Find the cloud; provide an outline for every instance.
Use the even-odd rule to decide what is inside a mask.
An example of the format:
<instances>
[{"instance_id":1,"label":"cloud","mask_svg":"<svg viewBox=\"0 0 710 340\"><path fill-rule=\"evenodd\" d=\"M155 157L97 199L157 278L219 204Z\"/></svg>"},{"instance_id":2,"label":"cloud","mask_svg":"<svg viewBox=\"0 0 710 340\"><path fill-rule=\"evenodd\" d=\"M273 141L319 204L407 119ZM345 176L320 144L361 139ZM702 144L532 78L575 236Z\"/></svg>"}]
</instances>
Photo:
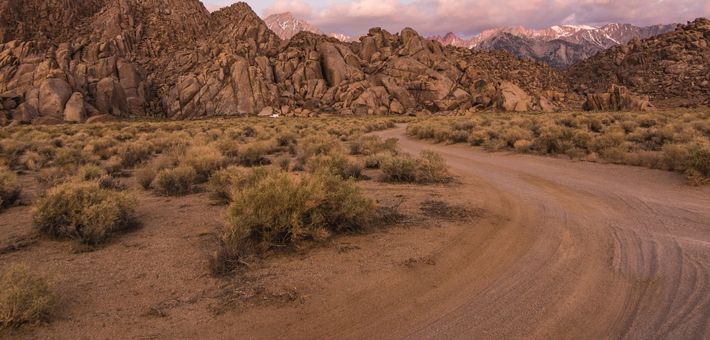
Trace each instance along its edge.
<instances>
[{"instance_id":1,"label":"cloud","mask_svg":"<svg viewBox=\"0 0 710 340\"><path fill-rule=\"evenodd\" d=\"M292 13L295 17L304 18L309 17L313 15L313 10L311 6L303 0L276 0L272 5L264 10L264 16L281 13L288 12Z\"/></svg>"},{"instance_id":2,"label":"cloud","mask_svg":"<svg viewBox=\"0 0 710 340\"><path fill-rule=\"evenodd\" d=\"M710 7L706 0L447 0L374 0L332 1L323 6L316 7L313 1L297 0L276 0L274 4L266 10L264 14L289 11L326 31L342 32L348 34L365 34L370 27L382 27L392 32L397 32L406 27L413 27L424 35L445 33L450 31L465 35L472 35L489 28L503 26L523 26L533 28L539 28L559 24L600 24L613 22L646 25L663 23L684 22L702 16L710 16Z\"/></svg>"}]
</instances>

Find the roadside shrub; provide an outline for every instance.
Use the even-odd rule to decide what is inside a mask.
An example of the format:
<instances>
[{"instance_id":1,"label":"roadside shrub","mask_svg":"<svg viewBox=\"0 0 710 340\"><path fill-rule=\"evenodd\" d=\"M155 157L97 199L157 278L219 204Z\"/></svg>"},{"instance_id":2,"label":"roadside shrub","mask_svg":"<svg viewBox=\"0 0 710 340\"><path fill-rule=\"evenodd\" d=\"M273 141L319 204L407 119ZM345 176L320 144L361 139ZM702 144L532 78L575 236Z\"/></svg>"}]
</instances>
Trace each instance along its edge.
<instances>
[{"instance_id":1,"label":"roadside shrub","mask_svg":"<svg viewBox=\"0 0 710 340\"><path fill-rule=\"evenodd\" d=\"M25 169L31 171L39 171L47 162L47 158L38 153L33 151L28 151L19 158L19 162L23 167Z\"/></svg>"},{"instance_id":2,"label":"roadside shrub","mask_svg":"<svg viewBox=\"0 0 710 340\"><path fill-rule=\"evenodd\" d=\"M0 280L0 330L5 328L18 327L24 324L31 324L47 320L50 314L53 304L54 299L46 282L42 279L32 275L28 266L21 264L15 264L7 267Z\"/></svg>"},{"instance_id":3,"label":"roadside shrub","mask_svg":"<svg viewBox=\"0 0 710 340\"><path fill-rule=\"evenodd\" d=\"M393 156L385 158L381 161L380 167L383 172L385 181L396 182L417 182L417 161L409 155L402 155L400 156Z\"/></svg>"},{"instance_id":4,"label":"roadside shrub","mask_svg":"<svg viewBox=\"0 0 710 340\"><path fill-rule=\"evenodd\" d=\"M253 251L262 252L281 246L289 246L301 240L318 240L332 233L356 230L366 226L374 209L373 201L363 196L358 187L351 181L346 181L332 174L322 173L314 175L306 175L298 179L287 173L281 172L272 172L254 183L234 192L234 200L228 209L227 228L221 238L222 247L212 262L213 270L218 273L226 271L233 267L241 257Z\"/></svg>"},{"instance_id":5,"label":"roadside shrub","mask_svg":"<svg viewBox=\"0 0 710 340\"><path fill-rule=\"evenodd\" d=\"M192 191L193 186L197 181L198 175L194 168L187 166L181 166L171 169L164 169L157 173L154 184L157 190L161 193L170 196L176 196L188 194Z\"/></svg>"},{"instance_id":6,"label":"roadside shrub","mask_svg":"<svg viewBox=\"0 0 710 340\"><path fill-rule=\"evenodd\" d=\"M0 209L5 208L13 204L19 197L21 189L18 183L17 177L14 172L4 167L0 167Z\"/></svg>"},{"instance_id":7,"label":"roadside shrub","mask_svg":"<svg viewBox=\"0 0 710 340\"><path fill-rule=\"evenodd\" d=\"M417 159L407 155L389 157L382 160L381 165L381 169L383 172L385 181L395 182L427 184L434 183L447 183L452 180L444 159L438 154L432 151L424 150Z\"/></svg>"},{"instance_id":8,"label":"roadside shrub","mask_svg":"<svg viewBox=\"0 0 710 340\"><path fill-rule=\"evenodd\" d=\"M67 182L51 189L42 197L37 200L33 207L33 218L35 226L43 233L57 237L77 239L84 243L93 244L102 242L112 233L131 227L135 222L133 215L136 204L135 198L125 193L101 188L97 182Z\"/></svg>"},{"instance_id":9,"label":"roadside shrub","mask_svg":"<svg viewBox=\"0 0 710 340\"><path fill-rule=\"evenodd\" d=\"M423 150L420 154L417 164L416 181L420 183L446 183L451 181L451 177L448 171L448 168L444 159L441 155L429 150Z\"/></svg>"}]
</instances>

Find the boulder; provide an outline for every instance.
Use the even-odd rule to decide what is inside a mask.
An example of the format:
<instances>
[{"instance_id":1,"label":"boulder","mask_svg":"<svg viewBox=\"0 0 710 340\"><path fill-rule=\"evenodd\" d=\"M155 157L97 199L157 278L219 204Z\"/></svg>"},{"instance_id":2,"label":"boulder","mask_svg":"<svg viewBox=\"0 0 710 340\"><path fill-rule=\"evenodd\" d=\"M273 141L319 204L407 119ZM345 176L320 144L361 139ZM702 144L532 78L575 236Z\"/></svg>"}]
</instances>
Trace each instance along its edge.
<instances>
[{"instance_id":1,"label":"boulder","mask_svg":"<svg viewBox=\"0 0 710 340\"><path fill-rule=\"evenodd\" d=\"M269 117L273 115L274 114L274 110L273 107L268 106L264 108L263 108L258 115L260 117Z\"/></svg>"},{"instance_id":2,"label":"boulder","mask_svg":"<svg viewBox=\"0 0 710 340\"><path fill-rule=\"evenodd\" d=\"M642 97L634 95L626 87L622 86L612 85L607 92L599 93L593 93L587 94L586 100L583 105L583 109L586 111L654 111L655 107L650 102L648 97Z\"/></svg>"},{"instance_id":3,"label":"boulder","mask_svg":"<svg viewBox=\"0 0 710 340\"><path fill-rule=\"evenodd\" d=\"M503 81L497 86L497 90L493 99L497 110L522 112L527 111L532 108L532 99L526 92L516 85L507 81Z\"/></svg>"},{"instance_id":4,"label":"boulder","mask_svg":"<svg viewBox=\"0 0 710 340\"><path fill-rule=\"evenodd\" d=\"M84 103L84 96L79 92L75 92L70 98L67 102L65 107L64 114L64 121L69 122L81 122L86 119L87 113Z\"/></svg>"},{"instance_id":5,"label":"boulder","mask_svg":"<svg viewBox=\"0 0 710 340\"><path fill-rule=\"evenodd\" d=\"M110 77L107 77L98 82L96 89L96 108L101 112L105 114L112 114L116 116L121 116L128 113L128 106L125 93L119 82Z\"/></svg>"},{"instance_id":6,"label":"boulder","mask_svg":"<svg viewBox=\"0 0 710 340\"><path fill-rule=\"evenodd\" d=\"M57 118L63 117L64 108L66 103L72 94L71 86L64 79L58 78L50 78L43 81L42 82L39 87L39 113L44 116L51 116Z\"/></svg>"}]
</instances>

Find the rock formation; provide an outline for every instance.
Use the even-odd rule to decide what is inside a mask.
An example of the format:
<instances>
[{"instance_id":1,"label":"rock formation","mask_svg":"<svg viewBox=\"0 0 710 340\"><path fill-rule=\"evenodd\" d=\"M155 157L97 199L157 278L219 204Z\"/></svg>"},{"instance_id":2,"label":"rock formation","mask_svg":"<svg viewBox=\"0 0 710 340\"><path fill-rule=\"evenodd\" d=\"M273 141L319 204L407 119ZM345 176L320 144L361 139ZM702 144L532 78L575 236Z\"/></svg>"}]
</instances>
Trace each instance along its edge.
<instances>
[{"instance_id":1,"label":"rock formation","mask_svg":"<svg viewBox=\"0 0 710 340\"><path fill-rule=\"evenodd\" d=\"M158 117L176 119L229 115L279 114L284 115L353 114L410 114L428 112L484 110L551 111L581 104L583 97L572 93L564 76L547 65L518 59L508 53L480 51L445 46L425 38L409 27L396 35L375 27L357 42L347 43L322 35L302 31L286 41L282 40L243 2L210 14L198 0L94 0L81 2L64 0L0 0L0 37L0 99L4 120L48 123L110 120L114 117Z\"/></svg>"},{"instance_id":2,"label":"rock formation","mask_svg":"<svg viewBox=\"0 0 710 340\"><path fill-rule=\"evenodd\" d=\"M647 96L641 97L633 95L627 88L620 86L612 85L608 91L603 93L592 93L588 94L585 102L583 105L583 109L587 111L651 111L656 110L650 102Z\"/></svg>"},{"instance_id":3,"label":"rock formation","mask_svg":"<svg viewBox=\"0 0 710 340\"><path fill-rule=\"evenodd\" d=\"M675 31L643 40L635 40L627 44L609 49L571 68L569 72L569 82L576 85L578 92L595 92L604 91L613 84L618 84L629 88L633 92L649 96L656 105L664 107L710 105L710 19L698 19L685 25L679 26Z\"/></svg>"},{"instance_id":4,"label":"rock formation","mask_svg":"<svg viewBox=\"0 0 710 340\"><path fill-rule=\"evenodd\" d=\"M396 34L373 28L360 42L346 43L325 36L302 32L283 42L245 3L239 3L210 14L198 0L98 0L82 2L59 0L40 1L5 0L0 6L4 10L0 26L3 42L0 46L0 96L5 116L23 122L83 121L94 116L110 114L117 117L152 116L180 119L220 115L245 115L263 112L286 113L306 113L404 114L426 109L432 112L469 109L474 106L483 109L540 110L538 98L546 96L543 91L564 93L567 89L559 74L543 65L521 61L504 54L478 53L441 45L423 38L410 28ZM490 82L503 97L531 98L528 103L511 105L509 100L473 101L480 95L478 81ZM563 95L544 99L562 107ZM71 29L63 25L67 20L75 23Z\"/></svg>"}]
</instances>

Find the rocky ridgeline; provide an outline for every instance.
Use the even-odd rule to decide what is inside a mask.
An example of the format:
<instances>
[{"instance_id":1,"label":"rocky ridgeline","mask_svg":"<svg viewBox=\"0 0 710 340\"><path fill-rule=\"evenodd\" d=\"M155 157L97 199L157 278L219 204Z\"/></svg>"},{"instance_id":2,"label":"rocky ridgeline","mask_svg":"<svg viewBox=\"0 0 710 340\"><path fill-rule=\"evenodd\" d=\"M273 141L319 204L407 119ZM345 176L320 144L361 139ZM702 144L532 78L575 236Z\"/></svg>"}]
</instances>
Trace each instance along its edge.
<instances>
[{"instance_id":1,"label":"rocky ridgeline","mask_svg":"<svg viewBox=\"0 0 710 340\"><path fill-rule=\"evenodd\" d=\"M685 106L710 105L710 19L698 19L685 25L679 26L675 31L643 40L635 40L627 44L612 48L572 67L569 73L569 82L576 85L576 89L580 92L598 91L608 88L613 84L623 85L636 93L641 93L650 97L651 101L660 106L670 107Z\"/></svg>"},{"instance_id":2,"label":"rocky ridgeline","mask_svg":"<svg viewBox=\"0 0 710 340\"><path fill-rule=\"evenodd\" d=\"M346 43L320 35L303 32L284 42L243 2L210 14L198 0L97 0L80 2L61 0L5 0L0 6L3 10L0 31L3 40L0 46L0 97L4 114L0 118L21 122L49 123L95 121L123 117L147 116L180 119L225 115L281 114L306 116L322 114L410 114L428 112L485 110L546 111L579 107L583 97L570 91L564 77L546 65L520 60L501 52L473 52L467 49L448 47L421 37L411 28L395 34L374 28L358 42Z\"/></svg>"}]
</instances>

